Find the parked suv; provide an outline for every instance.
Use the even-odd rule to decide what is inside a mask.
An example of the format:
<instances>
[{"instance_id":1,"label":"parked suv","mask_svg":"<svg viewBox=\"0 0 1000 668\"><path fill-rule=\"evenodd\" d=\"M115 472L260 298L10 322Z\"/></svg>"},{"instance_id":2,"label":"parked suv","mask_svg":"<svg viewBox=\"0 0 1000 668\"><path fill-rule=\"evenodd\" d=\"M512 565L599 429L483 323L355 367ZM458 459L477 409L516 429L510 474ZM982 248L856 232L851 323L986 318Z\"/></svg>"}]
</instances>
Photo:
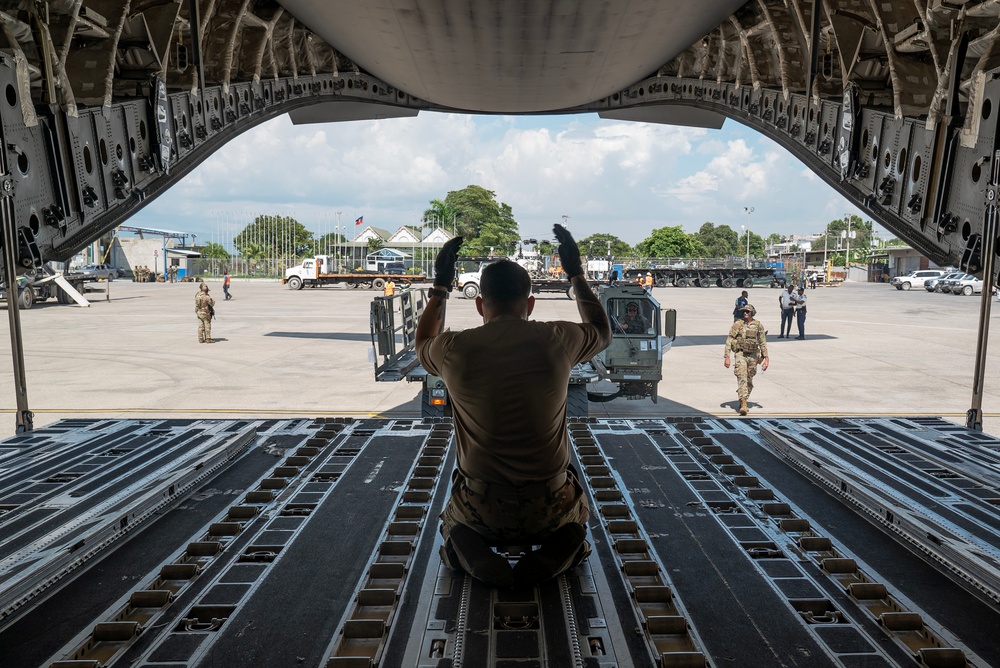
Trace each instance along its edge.
<instances>
[{"instance_id":1,"label":"parked suv","mask_svg":"<svg viewBox=\"0 0 1000 668\"><path fill-rule=\"evenodd\" d=\"M112 280L119 276L117 269L106 264L95 264L87 264L80 268L80 272L92 278L97 279Z\"/></svg>"},{"instance_id":2,"label":"parked suv","mask_svg":"<svg viewBox=\"0 0 1000 668\"><path fill-rule=\"evenodd\" d=\"M892 279L891 284L898 290L908 290L912 287L925 287L928 280L939 278L947 273L942 270L917 270L903 276L897 276Z\"/></svg>"},{"instance_id":3,"label":"parked suv","mask_svg":"<svg viewBox=\"0 0 1000 668\"><path fill-rule=\"evenodd\" d=\"M929 292L940 292L940 288L944 282L956 279L964 275L964 272L952 272L936 278L927 279L923 287Z\"/></svg>"}]
</instances>

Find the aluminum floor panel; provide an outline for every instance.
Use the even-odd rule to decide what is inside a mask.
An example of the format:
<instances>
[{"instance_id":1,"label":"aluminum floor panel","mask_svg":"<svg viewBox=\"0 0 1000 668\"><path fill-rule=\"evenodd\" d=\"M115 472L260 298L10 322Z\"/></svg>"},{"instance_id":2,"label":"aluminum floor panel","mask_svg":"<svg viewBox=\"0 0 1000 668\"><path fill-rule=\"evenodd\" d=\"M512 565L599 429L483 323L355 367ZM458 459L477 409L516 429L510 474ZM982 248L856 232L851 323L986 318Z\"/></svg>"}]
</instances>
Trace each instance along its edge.
<instances>
[{"instance_id":1,"label":"aluminum floor panel","mask_svg":"<svg viewBox=\"0 0 1000 668\"><path fill-rule=\"evenodd\" d=\"M45 660L78 642L168 560L199 542L207 527L224 532L233 506L252 511L223 551L108 664L179 668L194 666L364 666L429 668L535 666L602 668L685 666L994 666L1000 668L1000 609L947 575L944 568L780 453L760 429L796 434L811 447L859 464L855 468L920 499L928 516L947 518L963 513L978 521L971 534L987 546L998 545L994 508L1000 505L1000 441L941 420L925 419L696 419L588 420L572 437L591 435L600 453L578 447L577 461L595 509L589 525L594 550L585 566L532 592L498 592L451 574L440 564L437 514L446 495L454 452L436 444L444 463L424 462L439 421L347 420L325 440L315 438L324 420L169 420L152 430L143 421L73 420L0 443L0 479L38 480L46 471L92 473L91 486L107 470L86 468L78 444L121 445L153 431L158 445L202 423L220 435L256 425L259 443L178 504L69 577L59 590L32 603L24 616L0 632L0 664L14 668L49 665ZM350 654L326 663L347 628L365 638L374 625L350 616L382 538L413 547L374 664ZM949 646L965 652L969 663L943 652L920 654L907 648L919 632L890 633L873 610L891 599L904 607L894 619L918 617ZM194 604L237 606L212 630L189 633L181 622ZM518 610L535 605L540 636L496 622L496 610ZM62 453L47 467L3 472L13 461L30 462L33 447ZM270 563L245 561L247 546L287 541ZM656 611L639 600L667 589L681 616ZM880 580L848 583L832 565L856 560L861 574ZM695 647L657 657L673 634ZM666 586L644 586L658 567ZM460 662L452 660L455 639L463 643ZM824 621L822 611L833 608L844 616ZM273 494L252 488L257 483L274 483ZM808 601L829 600L831 607L810 609ZM423 504L421 528L407 529L421 517L412 511ZM634 557L643 540L651 557ZM122 471L110 489L122 486L129 473ZM309 513L284 512L312 503ZM580 663L561 647L580 651Z\"/></svg>"},{"instance_id":2,"label":"aluminum floor panel","mask_svg":"<svg viewBox=\"0 0 1000 668\"><path fill-rule=\"evenodd\" d=\"M0 635L0 652L5 668L35 668L51 656L86 623L131 591L143 575L165 560L183 541L191 539L208 522L230 505L266 471L274 466L275 459L253 448L230 467L199 488L179 505L167 511L120 546L110 557L98 561L46 600L41 601Z\"/></svg>"},{"instance_id":3,"label":"aluminum floor panel","mask_svg":"<svg viewBox=\"0 0 1000 668\"><path fill-rule=\"evenodd\" d=\"M385 436L376 438L364 448L330 494L313 513L305 528L283 551L280 561L233 618L228 620L199 663L204 666L270 666L317 665L334 633L366 565L366 561L398 500L400 486L412 465L423 439Z\"/></svg>"},{"instance_id":4,"label":"aluminum floor panel","mask_svg":"<svg viewBox=\"0 0 1000 668\"><path fill-rule=\"evenodd\" d=\"M761 579L743 550L728 534L712 514L702 509L700 501L688 488L683 478L665 464L662 454L646 434L624 435L596 432L595 437L621 477L625 488L631 491L638 518L650 536L658 536L652 543L708 652L721 665L740 665L749 657L754 657L758 665L807 666L811 668L834 665L770 585Z\"/></svg>"},{"instance_id":5,"label":"aluminum floor panel","mask_svg":"<svg viewBox=\"0 0 1000 668\"><path fill-rule=\"evenodd\" d=\"M741 435L719 437L736 455L769 481L793 503L828 532L831 537L860 555L879 574L901 591L920 608L927 611L959 637L963 642L992 666L1000 666L1000 613L951 580L947 576L890 536L860 516L851 508L802 475L785 461L749 438Z\"/></svg>"}]
</instances>

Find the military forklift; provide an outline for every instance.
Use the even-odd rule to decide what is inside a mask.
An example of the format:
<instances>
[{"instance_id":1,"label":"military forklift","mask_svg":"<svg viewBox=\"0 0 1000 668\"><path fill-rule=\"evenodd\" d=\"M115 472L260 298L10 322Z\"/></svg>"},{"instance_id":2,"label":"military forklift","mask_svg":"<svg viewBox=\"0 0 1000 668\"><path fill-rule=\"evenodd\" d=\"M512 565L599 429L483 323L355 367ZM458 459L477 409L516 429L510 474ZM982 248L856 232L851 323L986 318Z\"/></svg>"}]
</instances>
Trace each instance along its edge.
<instances>
[{"instance_id":1,"label":"military forklift","mask_svg":"<svg viewBox=\"0 0 1000 668\"><path fill-rule=\"evenodd\" d=\"M622 397L632 400L648 399L657 402L657 386L662 377L662 358L676 337L676 311L663 308L641 285L600 285L597 290L600 301L608 313L612 328L612 343L594 358L573 368L568 387L568 416L585 417L589 412L589 402L606 402ZM372 345L370 360L374 365L376 382L393 382L404 380L422 383L421 402L421 417L450 417L451 408L447 387L441 378L427 372L418 361L415 352L415 330L427 300L424 289L409 289L391 296L381 296L373 298L370 314ZM641 320L645 326L640 331L625 324ZM637 313L630 318L629 306Z\"/></svg>"}]
</instances>

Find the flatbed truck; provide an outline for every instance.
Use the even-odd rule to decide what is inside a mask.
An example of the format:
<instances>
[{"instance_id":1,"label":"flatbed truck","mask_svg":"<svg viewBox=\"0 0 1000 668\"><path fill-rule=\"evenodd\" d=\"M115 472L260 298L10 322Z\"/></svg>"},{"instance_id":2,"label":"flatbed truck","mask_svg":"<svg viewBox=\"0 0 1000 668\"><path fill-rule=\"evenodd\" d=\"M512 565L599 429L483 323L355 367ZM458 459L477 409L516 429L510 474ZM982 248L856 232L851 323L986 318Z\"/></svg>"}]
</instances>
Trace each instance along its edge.
<instances>
[{"instance_id":1,"label":"flatbed truck","mask_svg":"<svg viewBox=\"0 0 1000 668\"><path fill-rule=\"evenodd\" d=\"M303 263L286 269L282 284L293 290L300 290L305 287L317 287L341 284L354 288L363 287L376 290L383 290L387 282L392 281L401 286L425 282L427 278L424 274L413 275L393 272L380 272L367 270L351 272L333 272L333 261L329 256L321 255L303 261Z\"/></svg>"},{"instance_id":2,"label":"flatbed truck","mask_svg":"<svg viewBox=\"0 0 1000 668\"><path fill-rule=\"evenodd\" d=\"M684 266L686 267L663 267L629 268L622 270L622 280L631 282L643 280L648 273L652 274L655 287L709 287L714 286L726 288L738 287L749 288L756 286L785 287L787 279L783 273L770 268L740 268Z\"/></svg>"},{"instance_id":3,"label":"flatbed truck","mask_svg":"<svg viewBox=\"0 0 1000 668\"><path fill-rule=\"evenodd\" d=\"M86 292L86 284L95 278L79 272L71 272L63 273L50 270L42 269L18 277L18 305L20 309L25 310L30 309L36 303L44 302L50 299L55 299L60 303L65 304L76 303L83 306L90 304L82 295ZM4 284L0 281L0 300L7 301L7 290Z\"/></svg>"}]
</instances>

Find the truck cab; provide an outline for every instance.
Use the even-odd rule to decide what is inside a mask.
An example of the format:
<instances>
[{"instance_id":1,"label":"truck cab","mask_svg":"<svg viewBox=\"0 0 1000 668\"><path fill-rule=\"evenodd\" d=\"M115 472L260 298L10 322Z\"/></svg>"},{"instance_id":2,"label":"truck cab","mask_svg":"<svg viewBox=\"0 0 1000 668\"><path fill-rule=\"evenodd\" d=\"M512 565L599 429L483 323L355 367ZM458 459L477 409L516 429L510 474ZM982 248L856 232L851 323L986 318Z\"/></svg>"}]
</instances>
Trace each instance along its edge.
<instances>
[{"instance_id":1,"label":"truck cab","mask_svg":"<svg viewBox=\"0 0 1000 668\"><path fill-rule=\"evenodd\" d=\"M675 337L676 314L671 308L661 320L661 305L639 285L617 286L599 286L598 296L608 314L612 331L612 343L594 358L593 364L600 378L617 384L617 391L610 394L601 392L588 392L590 401L608 401L619 396L631 399L649 398L656 404L658 383L662 378L662 356L670 347Z\"/></svg>"}]
</instances>

